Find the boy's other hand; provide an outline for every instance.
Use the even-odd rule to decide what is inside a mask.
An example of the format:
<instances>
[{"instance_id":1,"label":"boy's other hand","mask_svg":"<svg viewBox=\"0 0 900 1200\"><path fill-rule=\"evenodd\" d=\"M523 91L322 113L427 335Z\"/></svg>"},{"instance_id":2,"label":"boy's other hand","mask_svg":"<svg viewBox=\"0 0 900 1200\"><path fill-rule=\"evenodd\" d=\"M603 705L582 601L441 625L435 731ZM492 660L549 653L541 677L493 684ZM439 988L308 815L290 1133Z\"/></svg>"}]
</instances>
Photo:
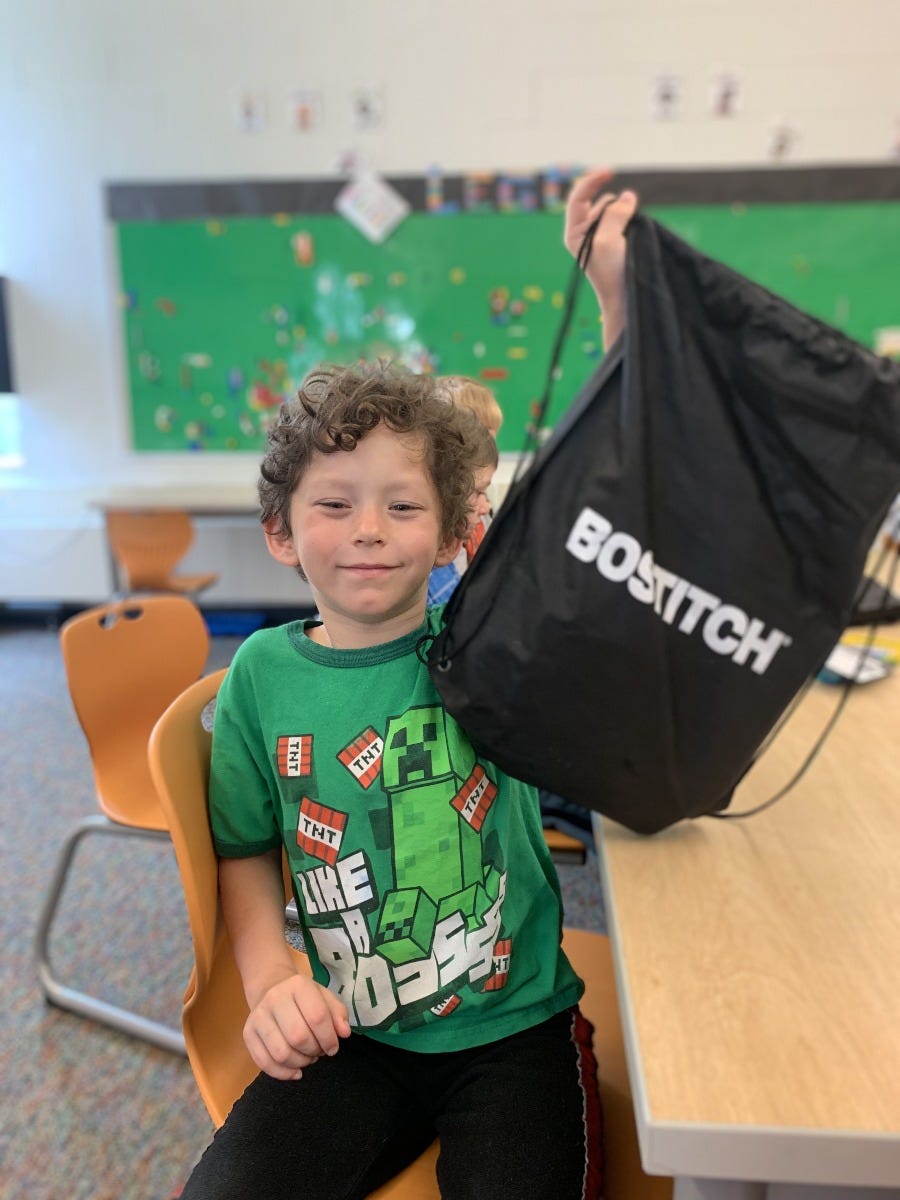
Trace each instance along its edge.
<instances>
[{"instance_id":1,"label":"boy's other hand","mask_svg":"<svg viewBox=\"0 0 900 1200\"><path fill-rule=\"evenodd\" d=\"M625 190L619 194L609 191L602 191L613 177L613 172L606 167L594 169L583 176L573 185L567 202L564 239L567 249L576 259L588 228L602 211L603 218L594 234L585 273L597 296L603 315L603 338L606 349L612 344L624 326L625 306L625 230L637 207L638 197L632 190Z\"/></svg>"},{"instance_id":2,"label":"boy's other hand","mask_svg":"<svg viewBox=\"0 0 900 1200\"><path fill-rule=\"evenodd\" d=\"M332 1055L338 1052L341 1037L349 1037L350 1029L346 1007L330 992L307 975L294 974L271 986L251 1012L244 1026L244 1040L253 1061L266 1074L280 1080L299 1079L303 1069L324 1055Z\"/></svg>"}]
</instances>

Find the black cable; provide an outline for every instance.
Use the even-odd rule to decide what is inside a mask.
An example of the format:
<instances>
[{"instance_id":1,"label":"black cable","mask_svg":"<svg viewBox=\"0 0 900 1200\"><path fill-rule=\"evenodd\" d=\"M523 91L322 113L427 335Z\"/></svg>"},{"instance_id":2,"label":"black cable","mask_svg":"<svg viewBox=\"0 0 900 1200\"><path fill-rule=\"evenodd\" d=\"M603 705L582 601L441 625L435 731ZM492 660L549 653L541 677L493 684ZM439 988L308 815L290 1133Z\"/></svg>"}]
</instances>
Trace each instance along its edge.
<instances>
[{"instance_id":1,"label":"black cable","mask_svg":"<svg viewBox=\"0 0 900 1200\"><path fill-rule=\"evenodd\" d=\"M768 799L749 809L736 812L712 812L704 815L720 819L742 819L759 813L769 808L791 791L802 778L820 752L842 713L853 689L857 684L862 670L868 659L868 652L874 643L879 622L876 612L869 627L867 638L861 649L853 676L845 681L837 706L803 762L793 776L781 789ZM751 766L756 764L783 728L807 693L815 678L810 676L768 736L753 759ZM900 553L895 553L882 603L886 610L900 562ZM873 577L878 574L891 547L885 544L872 570ZM866 593L872 582L872 578L865 578L861 583L854 603L858 603Z\"/></svg>"}]
</instances>

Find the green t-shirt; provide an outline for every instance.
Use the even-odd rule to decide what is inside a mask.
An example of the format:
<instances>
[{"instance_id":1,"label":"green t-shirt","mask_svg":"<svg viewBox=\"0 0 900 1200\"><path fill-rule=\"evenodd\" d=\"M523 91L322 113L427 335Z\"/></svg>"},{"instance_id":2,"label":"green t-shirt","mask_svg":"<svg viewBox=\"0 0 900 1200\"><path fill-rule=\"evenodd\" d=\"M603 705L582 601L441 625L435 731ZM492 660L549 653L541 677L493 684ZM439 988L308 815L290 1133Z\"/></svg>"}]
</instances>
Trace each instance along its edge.
<instances>
[{"instance_id":1,"label":"green t-shirt","mask_svg":"<svg viewBox=\"0 0 900 1200\"><path fill-rule=\"evenodd\" d=\"M252 635L239 649L219 692L214 725L209 808L216 849L222 857L253 856L283 845L287 848L305 941L315 978L343 999L355 1030L418 1051L436 1052L484 1044L535 1024L577 1002L584 988L560 949L562 907L558 880L544 840L536 791L477 756L466 736L445 709L415 648L424 635L438 631L442 610L432 609L421 629L382 646L338 651L312 642L300 621Z\"/></svg>"}]
</instances>

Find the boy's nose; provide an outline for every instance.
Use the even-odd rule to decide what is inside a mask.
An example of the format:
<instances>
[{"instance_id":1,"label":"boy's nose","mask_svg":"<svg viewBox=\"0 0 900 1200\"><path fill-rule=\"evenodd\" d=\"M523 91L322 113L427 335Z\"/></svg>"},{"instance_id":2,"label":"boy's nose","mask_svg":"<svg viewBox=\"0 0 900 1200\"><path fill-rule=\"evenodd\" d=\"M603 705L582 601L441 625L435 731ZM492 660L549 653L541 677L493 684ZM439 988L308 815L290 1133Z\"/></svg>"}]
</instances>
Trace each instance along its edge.
<instances>
[{"instance_id":1,"label":"boy's nose","mask_svg":"<svg viewBox=\"0 0 900 1200\"><path fill-rule=\"evenodd\" d=\"M355 535L357 540L367 542L384 541L384 526L382 514L373 506L360 509L356 526Z\"/></svg>"}]
</instances>

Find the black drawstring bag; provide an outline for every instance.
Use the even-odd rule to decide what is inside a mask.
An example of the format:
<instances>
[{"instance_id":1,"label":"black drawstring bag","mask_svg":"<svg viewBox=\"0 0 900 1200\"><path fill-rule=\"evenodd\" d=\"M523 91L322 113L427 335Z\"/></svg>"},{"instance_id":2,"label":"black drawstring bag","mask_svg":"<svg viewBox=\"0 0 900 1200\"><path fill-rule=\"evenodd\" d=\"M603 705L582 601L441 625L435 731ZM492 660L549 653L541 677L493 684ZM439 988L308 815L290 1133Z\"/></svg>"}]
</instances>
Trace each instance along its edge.
<instances>
[{"instance_id":1,"label":"black drawstring bag","mask_svg":"<svg viewBox=\"0 0 900 1200\"><path fill-rule=\"evenodd\" d=\"M720 812L786 706L822 664L847 624L868 550L900 483L900 365L882 358L689 246L644 214L636 214L627 231L627 328L522 477L514 483L446 610L446 626L427 652L431 675L448 709L483 753L506 771L644 833L652 833L684 818Z\"/></svg>"}]
</instances>

